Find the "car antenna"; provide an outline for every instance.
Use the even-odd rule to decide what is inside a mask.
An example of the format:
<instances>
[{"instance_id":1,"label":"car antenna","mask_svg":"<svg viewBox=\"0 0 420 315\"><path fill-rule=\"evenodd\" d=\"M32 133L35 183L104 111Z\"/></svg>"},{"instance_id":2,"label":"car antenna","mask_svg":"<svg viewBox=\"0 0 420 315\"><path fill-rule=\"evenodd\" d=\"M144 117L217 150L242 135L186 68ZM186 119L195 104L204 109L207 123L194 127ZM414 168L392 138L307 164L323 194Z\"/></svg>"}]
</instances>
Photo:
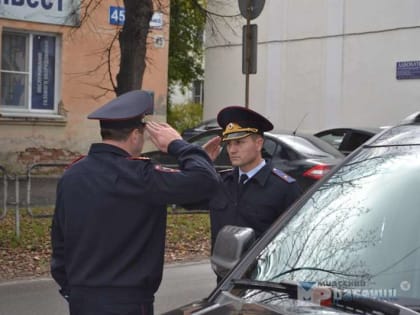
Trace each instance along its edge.
<instances>
[{"instance_id":1,"label":"car antenna","mask_svg":"<svg viewBox=\"0 0 420 315\"><path fill-rule=\"evenodd\" d=\"M293 136L295 136L298 129L301 125L305 119L308 114L309 113L305 113L305 114L299 123L296 128L293 132L293 134L292 132Z\"/></svg>"}]
</instances>

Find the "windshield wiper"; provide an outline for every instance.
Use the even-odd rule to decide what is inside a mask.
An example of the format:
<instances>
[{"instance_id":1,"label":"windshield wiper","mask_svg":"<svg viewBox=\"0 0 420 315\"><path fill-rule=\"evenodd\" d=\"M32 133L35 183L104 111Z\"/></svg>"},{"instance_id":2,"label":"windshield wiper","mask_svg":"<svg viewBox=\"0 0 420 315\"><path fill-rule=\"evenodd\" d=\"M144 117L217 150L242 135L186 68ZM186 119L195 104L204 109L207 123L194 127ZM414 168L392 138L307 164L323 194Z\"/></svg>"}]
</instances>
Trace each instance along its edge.
<instances>
[{"instance_id":1,"label":"windshield wiper","mask_svg":"<svg viewBox=\"0 0 420 315\"><path fill-rule=\"evenodd\" d=\"M396 315L418 315L418 312L397 304L369 297L349 293L344 290L331 287L322 287L331 290L331 299L330 303L324 303L323 306L350 311L357 313L371 314ZM266 281L262 281L247 279L234 279L230 281L234 286L247 289L256 289L264 291L271 291L280 292L286 294L288 298L298 300L298 282L281 282L277 283ZM341 298L334 298L338 296Z\"/></svg>"},{"instance_id":2,"label":"windshield wiper","mask_svg":"<svg viewBox=\"0 0 420 315\"><path fill-rule=\"evenodd\" d=\"M353 311L359 313L361 310L363 313L374 314L381 313L385 315L399 315L400 313L405 314L418 314L417 312L408 309L400 305L391 303L386 301L364 296L344 293L342 298L334 300L331 306L337 308L342 309L348 311Z\"/></svg>"},{"instance_id":3,"label":"windshield wiper","mask_svg":"<svg viewBox=\"0 0 420 315\"><path fill-rule=\"evenodd\" d=\"M293 299L297 299L297 284L293 283L284 283L286 282L279 283L264 281L260 281L248 279L233 279L231 281L234 286L249 289L257 289L265 291L274 291L283 293L287 294L289 298Z\"/></svg>"},{"instance_id":4,"label":"windshield wiper","mask_svg":"<svg viewBox=\"0 0 420 315\"><path fill-rule=\"evenodd\" d=\"M314 267L298 267L296 268L292 268L282 272L276 275L270 279L270 281L282 276L285 275L298 271L307 270L315 271L319 271L331 274L343 276L348 277L352 277L368 279L372 276L371 275L366 273L367 274L350 274L337 271L320 268Z\"/></svg>"}]
</instances>

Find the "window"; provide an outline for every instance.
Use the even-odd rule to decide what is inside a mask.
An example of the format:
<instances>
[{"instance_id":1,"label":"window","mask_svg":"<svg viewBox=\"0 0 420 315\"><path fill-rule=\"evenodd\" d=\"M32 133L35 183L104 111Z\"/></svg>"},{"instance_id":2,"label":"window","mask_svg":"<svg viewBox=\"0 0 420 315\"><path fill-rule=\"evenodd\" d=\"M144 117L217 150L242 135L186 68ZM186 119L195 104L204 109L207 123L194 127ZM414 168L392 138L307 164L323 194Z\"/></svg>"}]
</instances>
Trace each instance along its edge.
<instances>
[{"instance_id":1,"label":"window","mask_svg":"<svg viewBox=\"0 0 420 315\"><path fill-rule=\"evenodd\" d=\"M2 32L1 41L0 96L0 111L2 114L7 113L40 116L47 114L57 114L57 102L58 54L57 55L59 37L50 34L22 32L6 30Z\"/></svg>"},{"instance_id":2,"label":"window","mask_svg":"<svg viewBox=\"0 0 420 315\"><path fill-rule=\"evenodd\" d=\"M264 140L264 144L262 152L263 158L267 159L271 159L273 156L277 148L277 143L273 140L267 137L265 137Z\"/></svg>"},{"instance_id":3,"label":"window","mask_svg":"<svg viewBox=\"0 0 420 315\"><path fill-rule=\"evenodd\" d=\"M194 103L201 104L203 103L203 80L197 80L193 82L192 96L193 100Z\"/></svg>"}]
</instances>

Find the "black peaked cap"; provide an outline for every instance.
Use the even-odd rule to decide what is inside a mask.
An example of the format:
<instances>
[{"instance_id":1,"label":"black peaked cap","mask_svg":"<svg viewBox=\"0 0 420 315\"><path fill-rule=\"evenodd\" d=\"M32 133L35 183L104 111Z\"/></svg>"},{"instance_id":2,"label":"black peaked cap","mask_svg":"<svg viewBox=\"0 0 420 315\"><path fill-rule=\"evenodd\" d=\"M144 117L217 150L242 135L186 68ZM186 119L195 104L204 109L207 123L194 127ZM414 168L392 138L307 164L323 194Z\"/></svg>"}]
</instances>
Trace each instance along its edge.
<instances>
[{"instance_id":1,"label":"black peaked cap","mask_svg":"<svg viewBox=\"0 0 420 315\"><path fill-rule=\"evenodd\" d=\"M269 131L273 129L273 124L266 118L260 114L254 111L244 107L240 106L231 106L223 109L218 113L217 118L218 123L223 129L223 140L227 140L238 139L249 135L253 133L263 134L265 131Z\"/></svg>"},{"instance_id":2,"label":"black peaked cap","mask_svg":"<svg viewBox=\"0 0 420 315\"><path fill-rule=\"evenodd\" d=\"M153 98L150 92L139 90L135 90L122 94L88 115L88 119L93 119L100 120L101 124L101 127L110 128L124 128L135 127L141 124L141 121L144 115L153 113Z\"/></svg>"}]
</instances>

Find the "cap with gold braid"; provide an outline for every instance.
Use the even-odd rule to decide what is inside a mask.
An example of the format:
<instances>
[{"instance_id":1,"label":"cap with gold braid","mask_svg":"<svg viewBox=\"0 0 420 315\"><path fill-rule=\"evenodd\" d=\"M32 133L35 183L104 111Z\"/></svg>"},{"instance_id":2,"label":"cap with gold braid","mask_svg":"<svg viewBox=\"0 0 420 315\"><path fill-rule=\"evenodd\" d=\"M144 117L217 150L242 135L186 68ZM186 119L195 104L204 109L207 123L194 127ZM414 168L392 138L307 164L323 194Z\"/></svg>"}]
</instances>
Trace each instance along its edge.
<instances>
[{"instance_id":1,"label":"cap with gold braid","mask_svg":"<svg viewBox=\"0 0 420 315\"><path fill-rule=\"evenodd\" d=\"M273 126L271 122L263 116L256 112L241 106L231 106L223 109L218 113L217 119L218 123L223 129L222 137L222 141L234 140L238 139L243 138L252 134L259 134L263 135L264 131L269 131L273 129Z\"/></svg>"}]
</instances>

